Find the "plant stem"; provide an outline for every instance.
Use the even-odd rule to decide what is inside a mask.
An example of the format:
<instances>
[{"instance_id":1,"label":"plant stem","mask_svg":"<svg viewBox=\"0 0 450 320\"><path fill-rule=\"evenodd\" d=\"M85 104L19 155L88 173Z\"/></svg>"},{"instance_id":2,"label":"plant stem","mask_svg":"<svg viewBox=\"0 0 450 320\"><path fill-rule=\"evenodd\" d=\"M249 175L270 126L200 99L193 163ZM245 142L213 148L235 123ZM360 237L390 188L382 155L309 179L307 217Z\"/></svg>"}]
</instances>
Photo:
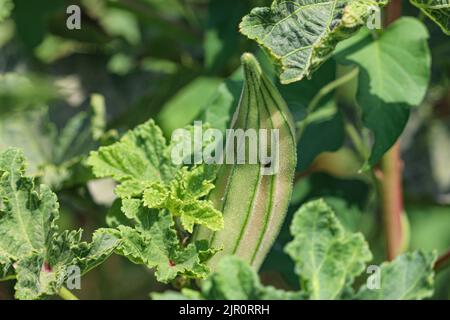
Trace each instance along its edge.
<instances>
[{"instance_id":1,"label":"plant stem","mask_svg":"<svg viewBox=\"0 0 450 320\"><path fill-rule=\"evenodd\" d=\"M369 151L368 151L366 146L358 132L351 122L347 119L345 126L345 130L360 157L363 161L367 159L369 155Z\"/></svg>"},{"instance_id":2,"label":"plant stem","mask_svg":"<svg viewBox=\"0 0 450 320\"><path fill-rule=\"evenodd\" d=\"M387 6L385 11L386 15L385 20L386 25L388 25L392 23L396 20L401 17L402 13L402 0L391 0Z\"/></svg>"},{"instance_id":3,"label":"plant stem","mask_svg":"<svg viewBox=\"0 0 450 320\"><path fill-rule=\"evenodd\" d=\"M306 116L305 116L304 120L297 123L297 127L299 128L297 135L297 141L299 141L304 131L307 122L305 121L309 115L315 111L322 99L334 90L338 88L347 82L355 78L358 74L359 70L358 68L354 68L349 72L342 76L332 81L320 89L319 91L313 98L308 105L306 112Z\"/></svg>"},{"instance_id":4,"label":"plant stem","mask_svg":"<svg viewBox=\"0 0 450 320\"><path fill-rule=\"evenodd\" d=\"M64 287L62 287L59 292L58 294L62 299L67 300L79 300L75 295L66 288Z\"/></svg>"},{"instance_id":5,"label":"plant stem","mask_svg":"<svg viewBox=\"0 0 450 320\"><path fill-rule=\"evenodd\" d=\"M307 113L309 114L313 112L318 106L321 100L327 95L342 85L356 77L358 74L359 70L358 68L354 68L349 72L338 78L332 81L320 89L319 91L314 97L309 104L307 108Z\"/></svg>"},{"instance_id":6,"label":"plant stem","mask_svg":"<svg viewBox=\"0 0 450 320\"><path fill-rule=\"evenodd\" d=\"M15 280L16 279L16 275L12 275L8 276L4 278L0 279L0 282L4 282L12 280Z\"/></svg>"},{"instance_id":7,"label":"plant stem","mask_svg":"<svg viewBox=\"0 0 450 320\"><path fill-rule=\"evenodd\" d=\"M387 259L392 260L400 253L403 241L403 229L402 225L403 205L402 168L402 163L400 159L400 143L396 142L394 146L382 157L381 164L382 176L380 179L380 190L382 201L383 217L384 221L387 252Z\"/></svg>"},{"instance_id":8,"label":"plant stem","mask_svg":"<svg viewBox=\"0 0 450 320\"><path fill-rule=\"evenodd\" d=\"M380 180L380 190L382 201L383 218L385 227L387 258L392 261L401 251L403 242L403 228L402 224L403 206L403 196L402 179L403 165L401 160L400 147L400 143L398 140L394 145L383 157L381 161L382 178ZM392 0L386 8L386 26L392 23L397 19L401 17L402 7L401 0Z\"/></svg>"},{"instance_id":9,"label":"plant stem","mask_svg":"<svg viewBox=\"0 0 450 320\"><path fill-rule=\"evenodd\" d=\"M446 267L450 266L450 250L449 250L437 259L436 263L435 261L434 269L436 272L440 271Z\"/></svg>"}]
</instances>

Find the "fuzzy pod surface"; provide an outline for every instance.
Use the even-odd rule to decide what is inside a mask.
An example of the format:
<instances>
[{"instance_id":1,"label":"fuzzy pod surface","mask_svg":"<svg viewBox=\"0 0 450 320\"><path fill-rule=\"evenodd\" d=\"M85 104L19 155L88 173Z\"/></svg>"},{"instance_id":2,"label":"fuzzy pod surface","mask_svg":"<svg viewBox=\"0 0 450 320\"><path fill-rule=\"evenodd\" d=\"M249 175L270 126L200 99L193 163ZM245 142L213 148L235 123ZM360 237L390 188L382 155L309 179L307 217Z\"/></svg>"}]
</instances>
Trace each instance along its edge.
<instances>
[{"instance_id":1,"label":"fuzzy pod surface","mask_svg":"<svg viewBox=\"0 0 450 320\"><path fill-rule=\"evenodd\" d=\"M198 239L208 239L211 246L223 249L210 260L209 265L214 269L221 258L226 255L235 255L248 263L255 269L259 269L279 233L281 227L284 221L291 196L296 165L296 149L295 132L292 117L285 102L275 85L264 75L258 62L252 54L246 53L241 58L244 71L244 83L239 103L232 120L231 129L235 132L242 130L247 133L249 128L257 132L258 148L258 155L262 147L270 157L265 160L258 158L258 163L242 163L222 164L218 171L215 187L209 197L215 207L223 213L224 219L224 229L214 232L202 227L198 229L194 237ZM223 152L227 160L231 153L235 155L244 150L248 160L255 151L247 145L237 142L231 149L228 144L232 137L227 133L227 142ZM274 147L272 141L279 141ZM259 135L265 131L267 136Z\"/></svg>"}]
</instances>

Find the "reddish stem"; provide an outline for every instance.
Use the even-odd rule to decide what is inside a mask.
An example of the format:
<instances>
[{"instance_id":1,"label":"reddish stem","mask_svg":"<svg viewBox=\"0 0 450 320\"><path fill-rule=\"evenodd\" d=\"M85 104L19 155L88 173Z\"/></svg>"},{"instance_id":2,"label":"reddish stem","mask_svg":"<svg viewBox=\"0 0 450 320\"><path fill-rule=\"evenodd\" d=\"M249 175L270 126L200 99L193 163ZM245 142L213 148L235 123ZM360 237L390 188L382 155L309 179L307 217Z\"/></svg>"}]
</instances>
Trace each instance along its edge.
<instances>
[{"instance_id":1,"label":"reddish stem","mask_svg":"<svg viewBox=\"0 0 450 320\"><path fill-rule=\"evenodd\" d=\"M383 157L381 161L381 168L382 172L381 187L382 207L385 227L385 231L387 252L387 258L392 261L400 252L402 248L403 236L402 224L403 204L403 191L402 182L403 164L401 158L400 143L398 140L394 145ZM392 0L386 8L386 26L392 23L397 19L401 17L402 7L401 0Z\"/></svg>"},{"instance_id":2,"label":"reddish stem","mask_svg":"<svg viewBox=\"0 0 450 320\"><path fill-rule=\"evenodd\" d=\"M385 12L386 13L385 18L385 24L388 25L392 23L396 20L401 17L402 13L402 4L401 0L391 0L389 4L387 6Z\"/></svg>"},{"instance_id":3,"label":"reddish stem","mask_svg":"<svg viewBox=\"0 0 450 320\"><path fill-rule=\"evenodd\" d=\"M380 188L382 200L383 218L384 218L387 254L388 259L392 260L400 253L403 240L402 220L403 208L403 196L402 177L403 167L400 155L400 143L398 141L383 157L381 162L382 176Z\"/></svg>"}]
</instances>

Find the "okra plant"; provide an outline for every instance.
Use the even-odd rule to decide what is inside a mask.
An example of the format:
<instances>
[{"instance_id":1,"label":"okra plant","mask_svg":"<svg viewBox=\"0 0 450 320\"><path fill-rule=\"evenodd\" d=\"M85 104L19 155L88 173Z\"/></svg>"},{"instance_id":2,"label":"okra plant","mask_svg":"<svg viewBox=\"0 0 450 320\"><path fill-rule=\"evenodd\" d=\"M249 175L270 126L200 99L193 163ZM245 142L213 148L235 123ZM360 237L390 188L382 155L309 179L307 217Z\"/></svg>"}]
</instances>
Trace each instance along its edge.
<instances>
[{"instance_id":1,"label":"okra plant","mask_svg":"<svg viewBox=\"0 0 450 320\"><path fill-rule=\"evenodd\" d=\"M450 298L449 266L450 177L445 167L450 155L441 147L450 141L448 43L450 7L446 0L400 2L375 0L247 0L169 1L171 9L159 1L82 1L79 8L89 19L79 21L81 28L66 28L66 1L36 5L23 0L0 0L0 249L0 298L33 299L121 298L255 300L357 299L362 300ZM414 161L427 160L426 172ZM31 9L37 14L25 22ZM67 106L85 109L77 113Z\"/></svg>"}]
</instances>

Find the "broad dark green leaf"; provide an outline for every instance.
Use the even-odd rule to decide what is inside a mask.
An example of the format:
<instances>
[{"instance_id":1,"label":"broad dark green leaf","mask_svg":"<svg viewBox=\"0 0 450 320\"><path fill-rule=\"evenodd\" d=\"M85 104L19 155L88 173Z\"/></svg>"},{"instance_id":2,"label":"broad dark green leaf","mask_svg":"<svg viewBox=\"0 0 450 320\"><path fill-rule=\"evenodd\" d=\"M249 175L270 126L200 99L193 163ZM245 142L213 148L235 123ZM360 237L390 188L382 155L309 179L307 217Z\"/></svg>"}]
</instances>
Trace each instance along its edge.
<instances>
[{"instance_id":1,"label":"broad dark green leaf","mask_svg":"<svg viewBox=\"0 0 450 320\"><path fill-rule=\"evenodd\" d=\"M430 76L430 69L431 59L427 43L428 33L424 25L416 19L407 17L398 20L374 39L369 31L364 30L354 37L340 44L337 49L336 56L339 61L345 63L355 63L361 68L358 83L357 101L362 109L362 119L366 127L373 131L375 140L369 162L371 166L375 165L384 153L395 143L405 126L409 116L410 107L420 104L427 90Z\"/></svg>"}]
</instances>

